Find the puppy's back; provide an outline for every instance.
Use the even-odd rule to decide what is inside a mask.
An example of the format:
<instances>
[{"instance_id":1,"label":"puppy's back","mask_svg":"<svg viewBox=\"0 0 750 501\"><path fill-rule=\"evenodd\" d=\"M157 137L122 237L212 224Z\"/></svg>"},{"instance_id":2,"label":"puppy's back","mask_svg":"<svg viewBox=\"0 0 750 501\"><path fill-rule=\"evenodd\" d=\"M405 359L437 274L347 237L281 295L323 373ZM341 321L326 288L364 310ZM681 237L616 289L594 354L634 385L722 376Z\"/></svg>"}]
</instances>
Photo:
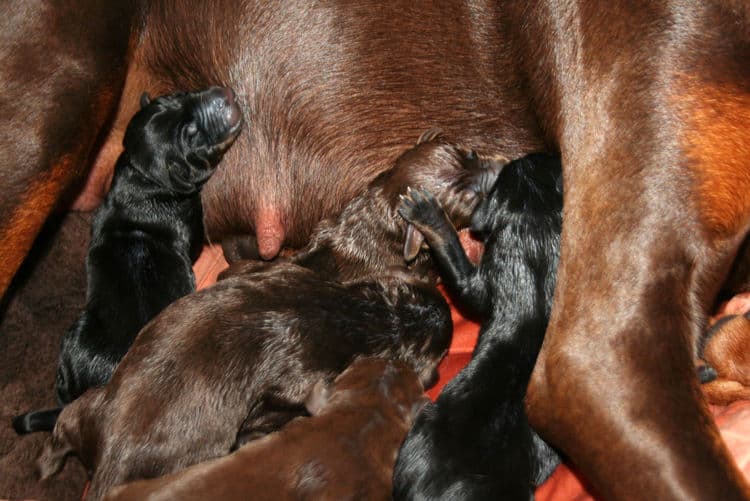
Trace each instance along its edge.
<instances>
[{"instance_id":1,"label":"puppy's back","mask_svg":"<svg viewBox=\"0 0 750 501\"><path fill-rule=\"evenodd\" d=\"M314 417L295 419L280 431L247 444L231 455L196 465L180 472L153 480L141 480L112 489L107 499L115 500L138 499L237 499L281 500L314 499L326 500L355 499L387 499L391 489L391 474L396 452L412 418L423 402L423 389L415 373L404 364L377 359L363 359L356 362L339 377L331 394L321 397L327 401L314 407L307 403Z\"/></svg>"}]
</instances>

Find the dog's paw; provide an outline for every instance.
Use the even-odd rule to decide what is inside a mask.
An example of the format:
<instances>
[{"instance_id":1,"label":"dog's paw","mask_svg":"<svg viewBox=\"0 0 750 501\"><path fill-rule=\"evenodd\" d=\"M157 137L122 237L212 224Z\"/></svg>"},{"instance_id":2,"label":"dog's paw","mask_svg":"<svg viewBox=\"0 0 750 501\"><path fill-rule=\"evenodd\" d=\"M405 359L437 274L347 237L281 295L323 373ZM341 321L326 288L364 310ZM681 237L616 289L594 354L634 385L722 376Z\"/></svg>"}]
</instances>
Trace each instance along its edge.
<instances>
[{"instance_id":1,"label":"dog's paw","mask_svg":"<svg viewBox=\"0 0 750 501\"><path fill-rule=\"evenodd\" d=\"M717 379L718 375L715 369L708 365L699 365L696 369L700 384L704 384L713 381Z\"/></svg>"},{"instance_id":2,"label":"dog's paw","mask_svg":"<svg viewBox=\"0 0 750 501\"><path fill-rule=\"evenodd\" d=\"M399 214L408 222L424 233L431 229L435 229L440 226L445 221L445 216L442 209L435 198L429 191L420 189L419 190L409 187L406 194L400 195L400 203L398 209Z\"/></svg>"}]
</instances>

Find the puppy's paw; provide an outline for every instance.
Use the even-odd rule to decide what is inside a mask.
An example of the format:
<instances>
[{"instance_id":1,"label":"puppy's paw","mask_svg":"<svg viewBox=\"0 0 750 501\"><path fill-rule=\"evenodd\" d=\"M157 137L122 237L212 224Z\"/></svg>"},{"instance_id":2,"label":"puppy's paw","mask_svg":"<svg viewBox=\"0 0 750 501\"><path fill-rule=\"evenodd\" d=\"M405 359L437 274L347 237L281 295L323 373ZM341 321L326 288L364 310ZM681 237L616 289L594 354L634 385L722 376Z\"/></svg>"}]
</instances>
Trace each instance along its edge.
<instances>
[{"instance_id":1,"label":"puppy's paw","mask_svg":"<svg viewBox=\"0 0 750 501\"><path fill-rule=\"evenodd\" d=\"M398 209L399 214L408 222L413 225L420 231L424 233L435 230L443 225L446 219L444 212L432 194L426 190L419 190L409 187L406 194L400 195L400 203Z\"/></svg>"},{"instance_id":2,"label":"puppy's paw","mask_svg":"<svg viewBox=\"0 0 750 501\"><path fill-rule=\"evenodd\" d=\"M696 367L697 373L700 383L704 384L713 381L717 379L718 375L715 369L708 365L700 365Z\"/></svg>"},{"instance_id":3,"label":"puppy's paw","mask_svg":"<svg viewBox=\"0 0 750 501\"><path fill-rule=\"evenodd\" d=\"M407 263L416 257L426 238L428 244L433 245L437 243L451 230L452 226L444 212L432 194L426 190L416 190L409 187L406 194L400 196L400 203L398 209L399 214L408 222L404 247L404 257Z\"/></svg>"}]
</instances>

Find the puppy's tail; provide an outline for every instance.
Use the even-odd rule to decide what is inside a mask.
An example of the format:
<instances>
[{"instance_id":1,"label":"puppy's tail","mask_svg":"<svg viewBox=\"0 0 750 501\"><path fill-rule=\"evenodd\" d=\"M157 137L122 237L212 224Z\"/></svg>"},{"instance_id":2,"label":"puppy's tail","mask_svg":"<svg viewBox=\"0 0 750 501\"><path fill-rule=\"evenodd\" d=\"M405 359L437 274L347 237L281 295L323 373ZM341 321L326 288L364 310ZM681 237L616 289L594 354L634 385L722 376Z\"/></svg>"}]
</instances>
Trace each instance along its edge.
<instances>
[{"instance_id":1,"label":"puppy's tail","mask_svg":"<svg viewBox=\"0 0 750 501\"><path fill-rule=\"evenodd\" d=\"M12 425L17 434L21 435L34 432L47 431L52 431L54 427L62 408L55 408L46 410L34 411L19 415L12 420Z\"/></svg>"}]
</instances>

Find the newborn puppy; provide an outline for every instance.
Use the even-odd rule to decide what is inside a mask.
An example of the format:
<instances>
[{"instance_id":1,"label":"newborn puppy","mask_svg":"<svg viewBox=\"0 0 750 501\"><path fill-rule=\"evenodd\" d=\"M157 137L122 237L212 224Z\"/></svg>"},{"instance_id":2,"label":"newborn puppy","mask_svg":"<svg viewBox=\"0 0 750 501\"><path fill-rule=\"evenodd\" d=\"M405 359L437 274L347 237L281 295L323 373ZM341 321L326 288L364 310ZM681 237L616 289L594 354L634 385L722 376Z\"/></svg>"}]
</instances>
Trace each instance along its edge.
<instances>
[{"instance_id":1,"label":"newborn puppy","mask_svg":"<svg viewBox=\"0 0 750 501\"><path fill-rule=\"evenodd\" d=\"M490 196L479 205L472 217L471 228L486 237L485 252L477 269L468 261L458 241L455 230L435 199L428 192L410 191L398 212L423 233L429 244L447 288L455 294L459 303L484 318L476 347L469 365L445 387L436 402L425 407L401 448L394 473L394 499L533 499L533 489L550 474L559 461L557 454L529 427L524 410L526 388L545 334L555 286L561 228L562 188L560 159L545 155L529 155L504 167Z\"/></svg>"},{"instance_id":2,"label":"newborn puppy","mask_svg":"<svg viewBox=\"0 0 750 501\"><path fill-rule=\"evenodd\" d=\"M376 178L366 192L355 198L335 221L323 222L309 248L292 260L262 266L236 267L213 287L196 292L173 303L144 327L106 386L90 390L64 410L38 462L43 479L61 469L67 453L74 451L93 474L87 499L97 500L114 485L142 478L156 477L229 452L242 426L246 433L280 426L286 411L302 407L310 387L321 378L332 378L361 355L402 360L412 366L425 386L435 381L435 367L446 351L453 331L449 308L436 287L426 256L417 256L414 267L405 266L402 253L407 226L396 212L398 197L410 183L418 183L434 191L453 217L467 225L477 198L477 187L493 168L459 149L433 140L421 143L400 158L391 173Z\"/></svg>"},{"instance_id":3,"label":"newborn puppy","mask_svg":"<svg viewBox=\"0 0 750 501\"><path fill-rule=\"evenodd\" d=\"M95 213L87 262L88 287L86 308L63 338L56 379L56 393L60 405L68 404L89 388L105 384L141 328L167 305L196 289L191 265L199 254L203 241L202 209L199 190L213 173L223 154L236 138L242 123L242 116L231 89L214 87L200 92L172 94L151 101L146 93L141 100L141 108L129 123L123 142L124 150L116 164L111 190ZM26 413L14 419L13 426L18 433L51 430L61 409Z\"/></svg>"},{"instance_id":4,"label":"newborn puppy","mask_svg":"<svg viewBox=\"0 0 750 501\"><path fill-rule=\"evenodd\" d=\"M405 364L381 359L365 358L356 361L336 378L330 391L322 380L315 385L306 402L312 418L296 418L281 430L249 443L230 455L194 466L174 474L151 480L139 481L112 489L106 499L112 500L161 499L204 500L208 499L243 500L251 497L258 500L341 499L388 499L391 493L392 473L397 451L416 415L427 400L416 374Z\"/></svg>"},{"instance_id":5,"label":"newborn puppy","mask_svg":"<svg viewBox=\"0 0 750 501\"><path fill-rule=\"evenodd\" d=\"M727 405L735 401L750 399L750 318L750 314L732 315L721 318L708 330L701 341L699 356L706 364L699 366L699 376L703 384L702 389L707 401L712 404L719 405Z\"/></svg>"}]
</instances>

